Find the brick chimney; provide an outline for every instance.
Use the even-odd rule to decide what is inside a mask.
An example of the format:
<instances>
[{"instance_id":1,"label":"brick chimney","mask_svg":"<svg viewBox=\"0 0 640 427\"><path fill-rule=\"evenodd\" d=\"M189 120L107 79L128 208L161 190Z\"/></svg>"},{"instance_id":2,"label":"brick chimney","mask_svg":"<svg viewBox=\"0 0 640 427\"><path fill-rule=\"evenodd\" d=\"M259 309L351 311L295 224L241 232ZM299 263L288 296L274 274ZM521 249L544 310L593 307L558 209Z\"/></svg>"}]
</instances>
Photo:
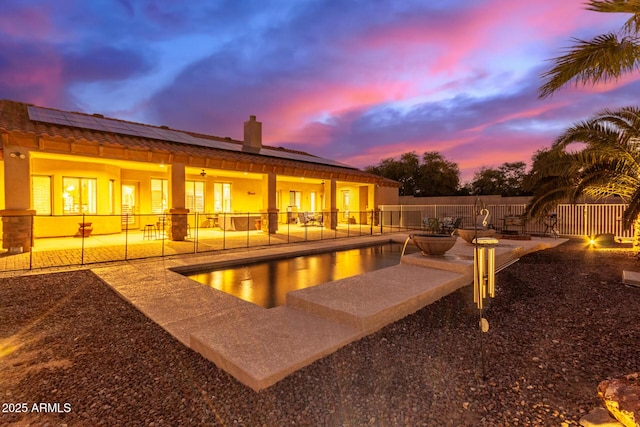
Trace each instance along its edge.
<instances>
[{"instance_id":1,"label":"brick chimney","mask_svg":"<svg viewBox=\"0 0 640 427\"><path fill-rule=\"evenodd\" d=\"M244 123L244 138L243 151L255 152L256 154L262 147L262 123L255 120L257 116L251 115L249 120Z\"/></svg>"}]
</instances>

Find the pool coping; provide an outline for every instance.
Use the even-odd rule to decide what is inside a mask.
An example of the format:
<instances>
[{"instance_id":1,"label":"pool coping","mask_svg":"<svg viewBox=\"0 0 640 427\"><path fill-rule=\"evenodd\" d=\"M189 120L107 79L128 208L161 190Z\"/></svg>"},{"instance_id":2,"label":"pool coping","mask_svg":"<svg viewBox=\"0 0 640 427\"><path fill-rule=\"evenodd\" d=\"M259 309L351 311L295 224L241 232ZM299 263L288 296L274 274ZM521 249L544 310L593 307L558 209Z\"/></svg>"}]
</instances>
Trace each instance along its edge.
<instances>
[{"instance_id":1,"label":"pool coping","mask_svg":"<svg viewBox=\"0 0 640 427\"><path fill-rule=\"evenodd\" d=\"M269 387L299 369L335 351L340 348L414 312L472 282L473 248L460 239L445 257L423 257L418 254L406 255L399 265L291 292L287 296L287 305L268 309L260 307L194 281L179 273L199 266L223 266L244 261L322 252L331 249L347 249L392 241L404 243L407 233L389 235L314 242L301 245L252 249L230 253L168 259L131 261L124 265L96 267L91 270L129 302L186 346L196 351L241 382L256 391ZM496 250L499 265L528 253L560 244L566 239L535 238L529 241L502 241Z\"/></svg>"}]
</instances>

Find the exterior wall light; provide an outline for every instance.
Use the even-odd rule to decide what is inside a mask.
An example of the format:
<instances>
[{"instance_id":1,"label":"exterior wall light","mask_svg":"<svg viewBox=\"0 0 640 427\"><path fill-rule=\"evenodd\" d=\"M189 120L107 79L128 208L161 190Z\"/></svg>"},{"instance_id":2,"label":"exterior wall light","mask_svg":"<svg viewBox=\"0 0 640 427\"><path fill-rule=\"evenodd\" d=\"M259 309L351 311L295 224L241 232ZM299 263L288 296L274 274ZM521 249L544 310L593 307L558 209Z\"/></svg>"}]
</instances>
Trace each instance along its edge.
<instances>
[{"instance_id":1,"label":"exterior wall light","mask_svg":"<svg viewBox=\"0 0 640 427\"><path fill-rule=\"evenodd\" d=\"M25 159L26 157L27 156L23 153L16 151L17 152L12 152L10 153L10 157L14 158Z\"/></svg>"}]
</instances>

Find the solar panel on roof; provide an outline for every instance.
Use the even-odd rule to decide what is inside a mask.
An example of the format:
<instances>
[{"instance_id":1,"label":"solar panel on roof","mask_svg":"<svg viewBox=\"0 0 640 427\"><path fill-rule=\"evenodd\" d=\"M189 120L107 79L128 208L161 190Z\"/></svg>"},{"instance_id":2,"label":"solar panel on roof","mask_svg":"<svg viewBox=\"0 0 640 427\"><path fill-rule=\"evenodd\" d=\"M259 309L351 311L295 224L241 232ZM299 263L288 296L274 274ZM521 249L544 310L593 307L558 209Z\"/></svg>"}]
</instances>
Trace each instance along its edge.
<instances>
[{"instance_id":1,"label":"solar panel on roof","mask_svg":"<svg viewBox=\"0 0 640 427\"><path fill-rule=\"evenodd\" d=\"M113 119L76 113L53 110L35 106L28 106L28 113L31 120L45 123L76 127L91 130L104 131L112 133L193 145L230 151L242 151L242 145L234 143L196 137L183 132ZM258 154L265 156L325 165L354 169L353 167L328 159L303 154L265 148L261 148Z\"/></svg>"},{"instance_id":2,"label":"solar panel on roof","mask_svg":"<svg viewBox=\"0 0 640 427\"><path fill-rule=\"evenodd\" d=\"M262 148L258 154L267 156L281 158L291 160L303 161L304 162L320 164L345 168L356 169L348 165L332 160L324 158L300 154L301 153L296 153Z\"/></svg>"}]
</instances>

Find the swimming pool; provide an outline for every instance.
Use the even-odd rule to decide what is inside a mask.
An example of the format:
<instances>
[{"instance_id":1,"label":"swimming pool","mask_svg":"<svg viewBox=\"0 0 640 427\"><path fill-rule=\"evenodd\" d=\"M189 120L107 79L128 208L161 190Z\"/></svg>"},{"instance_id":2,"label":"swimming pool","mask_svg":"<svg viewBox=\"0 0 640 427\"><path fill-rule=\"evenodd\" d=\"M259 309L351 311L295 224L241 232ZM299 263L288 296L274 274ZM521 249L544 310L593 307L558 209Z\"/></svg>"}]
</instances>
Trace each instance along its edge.
<instances>
[{"instance_id":1,"label":"swimming pool","mask_svg":"<svg viewBox=\"0 0 640 427\"><path fill-rule=\"evenodd\" d=\"M260 306L270 308L285 304L288 292L396 265L400 262L400 257L403 245L398 243L388 243L380 245L274 260L215 270L186 274L192 279ZM410 245L405 253L416 250Z\"/></svg>"}]
</instances>

